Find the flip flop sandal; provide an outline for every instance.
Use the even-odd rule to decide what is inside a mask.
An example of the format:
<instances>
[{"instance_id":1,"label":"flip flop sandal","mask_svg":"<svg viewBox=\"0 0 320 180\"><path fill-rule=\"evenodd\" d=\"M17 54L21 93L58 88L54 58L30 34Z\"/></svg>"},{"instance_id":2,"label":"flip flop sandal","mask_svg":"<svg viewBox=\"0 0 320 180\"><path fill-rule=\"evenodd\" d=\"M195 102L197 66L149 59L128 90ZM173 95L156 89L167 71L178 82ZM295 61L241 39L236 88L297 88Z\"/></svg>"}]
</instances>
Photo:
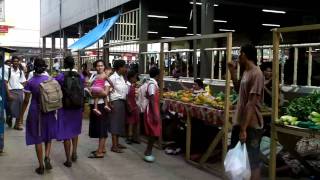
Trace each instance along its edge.
<instances>
[{"instance_id":1,"label":"flip flop sandal","mask_svg":"<svg viewBox=\"0 0 320 180\"><path fill-rule=\"evenodd\" d=\"M52 166L50 162L50 158L47 158L47 157L44 159L45 167L46 170L51 170L52 168Z\"/></svg>"},{"instance_id":2,"label":"flip flop sandal","mask_svg":"<svg viewBox=\"0 0 320 180\"><path fill-rule=\"evenodd\" d=\"M118 148L111 148L111 151L117 153L122 153L124 152L120 149Z\"/></svg>"},{"instance_id":3,"label":"flip flop sandal","mask_svg":"<svg viewBox=\"0 0 320 180\"><path fill-rule=\"evenodd\" d=\"M69 168L72 167L72 162L71 161L69 162L67 161L63 163L64 165L65 166Z\"/></svg>"},{"instance_id":4,"label":"flip flop sandal","mask_svg":"<svg viewBox=\"0 0 320 180\"><path fill-rule=\"evenodd\" d=\"M106 106L104 108L107 112L111 112L112 111L110 107Z\"/></svg>"},{"instance_id":5,"label":"flip flop sandal","mask_svg":"<svg viewBox=\"0 0 320 180\"><path fill-rule=\"evenodd\" d=\"M96 154L97 151L95 150L96 151L91 151L91 154ZM106 154L106 151L101 152L104 154Z\"/></svg>"},{"instance_id":6,"label":"flip flop sandal","mask_svg":"<svg viewBox=\"0 0 320 180\"><path fill-rule=\"evenodd\" d=\"M43 175L44 173L44 167L40 167L36 169L35 168L35 172L40 175Z\"/></svg>"},{"instance_id":7,"label":"flip flop sandal","mask_svg":"<svg viewBox=\"0 0 320 180\"><path fill-rule=\"evenodd\" d=\"M97 109L93 109L93 112L97 115L99 116L102 115L100 111Z\"/></svg>"},{"instance_id":8,"label":"flip flop sandal","mask_svg":"<svg viewBox=\"0 0 320 180\"><path fill-rule=\"evenodd\" d=\"M104 158L104 156L99 156L95 153L90 155L87 157L93 159L100 158Z\"/></svg>"}]
</instances>

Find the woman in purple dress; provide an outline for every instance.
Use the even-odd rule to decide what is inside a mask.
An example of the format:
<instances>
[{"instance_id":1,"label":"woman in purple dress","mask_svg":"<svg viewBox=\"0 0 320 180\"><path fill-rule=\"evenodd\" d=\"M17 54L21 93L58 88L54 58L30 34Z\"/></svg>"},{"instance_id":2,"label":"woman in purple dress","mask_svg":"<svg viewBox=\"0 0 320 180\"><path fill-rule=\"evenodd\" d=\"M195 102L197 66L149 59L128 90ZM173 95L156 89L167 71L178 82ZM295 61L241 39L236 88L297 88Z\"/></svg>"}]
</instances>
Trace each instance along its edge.
<instances>
[{"instance_id":1,"label":"woman in purple dress","mask_svg":"<svg viewBox=\"0 0 320 180\"><path fill-rule=\"evenodd\" d=\"M25 93L25 98L23 104L22 113L19 115L22 119L30 100L31 94L32 97L26 122L26 145L35 145L36 152L39 163L39 167L35 171L39 174L44 174L44 167L48 170L52 169L50 161L51 140L56 138L57 125L57 121L55 117L55 112L44 113L40 110L39 106L40 88L40 83L49 79L48 76L42 74L46 69L47 65L43 59L36 59L34 63L35 76L30 79L27 83L24 89ZM45 143L45 157L43 162L43 154L42 143Z\"/></svg>"},{"instance_id":2,"label":"woman in purple dress","mask_svg":"<svg viewBox=\"0 0 320 180\"><path fill-rule=\"evenodd\" d=\"M63 108L58 110L58 122L57 139L64 141L64 145L66 156L66 162L63 164L67 167L72 167L72 160L74 163L77 159L77 151L78 137L81 133L83 113L82 115L82 107L66 107L65 103ZM82 75L78 74L74 68L74 60L70 55L64 59L64 67L67 71L59 74L56 78L63 90L64 96L69 96L65 94L68 89L64 88L65 80L67 76L71 76L78 79L79 87L82 90L74 90L74 93L84 92L83 91L84 87L83 85L84 83L84 79ZM82 97L79 97L79 102L84 102L80 100L83 99L83 93L82 93ZM72 145L72 155L71 152L71 143Z\"/></svg>"}]
</instances>

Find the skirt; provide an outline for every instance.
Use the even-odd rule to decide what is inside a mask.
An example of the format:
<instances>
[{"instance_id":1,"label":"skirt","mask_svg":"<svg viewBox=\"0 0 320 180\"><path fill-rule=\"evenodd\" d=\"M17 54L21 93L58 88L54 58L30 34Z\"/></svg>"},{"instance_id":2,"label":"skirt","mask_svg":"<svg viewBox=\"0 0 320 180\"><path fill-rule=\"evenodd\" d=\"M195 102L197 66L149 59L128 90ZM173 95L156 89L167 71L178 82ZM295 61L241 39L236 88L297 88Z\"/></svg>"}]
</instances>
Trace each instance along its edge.
<instances>
[{"instance_id":1,"label":"skirt","mask_svg":"<svg viewBox=\"0 0 320 180\"><path fill-rule=\"evenodd\" d=\"M95 105L90 105L90 112L89 133L89 137L92 138L107 138L108 136L109 123L108 118L108 114L104 108L105 104L98 104L98 109L101 113L101 115L97 115L93 112L94 106Z\"/></svg>"},{"instance_id":2,"label":"skirt","mask_svg":"<svg viewBox=\"0 0 320 180\"><path fill-rule=\"evenodd\" d=\"M110 129L110 133L114 135L118 135L120 136L125 135L125 131L126 113L126 102L123 100L117 100L111 102L112 107L112 111L110 114L109 112Z\"/></svg>"},{"instance_id":3,"label":"skirt","mask_svg":"<svg viewBox=\"0 0 320 180\"><path fill-rule=\"evenodd\" d=\"M12 117L19 118L20 116L21 110L22 112L23 97L24 93L22 89L20 91L20 89L18 90L10 90L11 95L14 97L14 100L10 102L9 101L10 110Z\"/></svg>"}]
</instances>

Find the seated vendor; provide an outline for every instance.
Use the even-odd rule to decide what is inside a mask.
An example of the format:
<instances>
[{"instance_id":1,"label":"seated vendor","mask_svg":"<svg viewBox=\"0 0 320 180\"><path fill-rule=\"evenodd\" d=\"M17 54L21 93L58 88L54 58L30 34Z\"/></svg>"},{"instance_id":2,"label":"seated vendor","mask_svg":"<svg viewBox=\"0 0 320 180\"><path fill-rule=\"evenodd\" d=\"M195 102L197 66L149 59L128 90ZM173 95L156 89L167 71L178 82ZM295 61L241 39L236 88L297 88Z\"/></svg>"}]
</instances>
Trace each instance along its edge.
<instances>
[{"instance_id":1,"label":"seated vendor","mask_svg":"<svg viewBox=\"0 0 320 180\"><path fill-rule=\"evenodd\" d=\"M194 85L193 83L192 89L191 89L187 87L181 82L180 83L180 84L184 90L189 90L193 92L195 94L203 93L205 92L204 87L203 81L201 79L197 79L195 80L194 81Z\"/></svg>"}]
</instances>

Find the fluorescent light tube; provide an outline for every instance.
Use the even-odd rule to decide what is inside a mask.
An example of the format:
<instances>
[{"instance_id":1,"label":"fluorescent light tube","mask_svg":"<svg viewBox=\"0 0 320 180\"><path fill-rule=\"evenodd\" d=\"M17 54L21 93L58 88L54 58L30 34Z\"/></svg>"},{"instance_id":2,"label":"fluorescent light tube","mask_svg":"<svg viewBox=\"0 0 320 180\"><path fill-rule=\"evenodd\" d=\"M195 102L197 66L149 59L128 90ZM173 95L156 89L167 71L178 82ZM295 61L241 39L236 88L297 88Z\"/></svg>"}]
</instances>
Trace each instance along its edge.
<instances>
[{"instance_id":1,"label":"fluorescent light tube","mask_svg":"<svg viewBox=\"0 0 320 180\"><path fill-rule=\"evenodd\" d=\"M147 17L154 18L167 19L168 17L168 16L154 15L147 15Z\"/></svg>"},{"instance_id":2,"label":"fluorescent light tube","mask_svg":"<svg viewBox=\"0 0 320 180\"><path fill-rule=\"evenodd\" d=\"M235 30L229 29L219 29L219 31L224 32L235 32Z\"/></svg>"},{"instance_id":3,"label":"fluorescent light tube","mask_svg":"<svg viewBox=\"0 0 320 180\"><path fill-rule=\"evenodd\" d=\"M158 34L158 32L152 31L148 31L148 34Z\"/></svg>"},{"instance_id":4,"label":"fluorescent light tube","mask_svg":"<svg viewBox=\"0 0 320 180\"><path fill-rule=\"evenodd\" d=\"M183 26L169 26L169 28L178 29L187 29L187 27Z\"/></svg>"},{"instance_id":5,"label":"fluorescent light tube","mask_svg":"<svg viewBox=\"0 0 320 180\"><path fill-rule=\"evenodd\" d=\"M278 24L262 24L262 26L275 27L280 27L280 25Z\"/></svg>"},{"instance_id":6,"label":"fluorescent light tube","mask_svg":"<svg viewBox=\"0 0 320 180\"><path fill-rule=\"evenodd\" d=\"M214 22L219 23L227 23L227 21L225 20L213 20Z\"/></svg>"},{"instance_id":7,"label":"fluorescent light tube","mask_svg":"<svg viewBox=\"0 0 320 180\"><path fill-rule=\"evenodd\" d=\"M266 9L261 10L264 12L273 13L282 14L286 14L286 12L284 11L274 10Z\"/></svg>"}]
</instances>

